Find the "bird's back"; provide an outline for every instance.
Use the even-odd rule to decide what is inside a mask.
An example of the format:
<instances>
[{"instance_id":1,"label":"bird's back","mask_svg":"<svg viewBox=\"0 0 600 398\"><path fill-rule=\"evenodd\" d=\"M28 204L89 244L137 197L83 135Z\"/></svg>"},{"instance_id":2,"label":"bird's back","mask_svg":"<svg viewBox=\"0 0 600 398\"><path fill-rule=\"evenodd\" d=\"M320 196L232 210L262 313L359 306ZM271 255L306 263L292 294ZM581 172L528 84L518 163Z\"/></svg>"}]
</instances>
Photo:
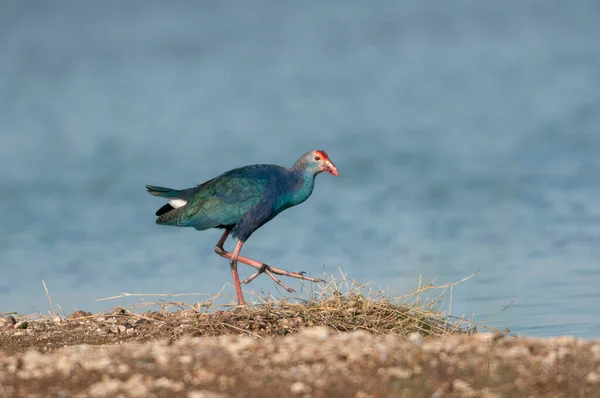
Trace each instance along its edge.
<instances>
[{"instance_id":1,"label":"bird's back","mask_svg":"<svg viewBox=\"0 0 600 398\"><path fill-rule=\"evenodd\" d=\"M169 211L159 216L157 220L158 224L193 227L200 230L218 227L231 227L238 223L246 213L261 201L270 188L285 176L286 168L274 165L253 165L234 169L224 173L217 177L195 187L178 191L177 198L187 202L184 206Z\"/></svg>"}]
</instances>

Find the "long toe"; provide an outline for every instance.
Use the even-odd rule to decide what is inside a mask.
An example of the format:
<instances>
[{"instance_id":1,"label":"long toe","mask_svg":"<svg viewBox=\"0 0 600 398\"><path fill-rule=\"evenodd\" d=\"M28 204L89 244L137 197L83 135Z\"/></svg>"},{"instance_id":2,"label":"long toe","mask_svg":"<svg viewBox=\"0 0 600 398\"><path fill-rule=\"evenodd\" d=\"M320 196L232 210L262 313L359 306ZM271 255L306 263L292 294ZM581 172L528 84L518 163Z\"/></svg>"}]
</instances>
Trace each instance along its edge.
<instances>
[{"instance_id":1,"label":"long toe","mask_svg":"<svg viewBox=\"0 0 600 398\"><path fill-rule=\"evenodd\" d=\"M304 280L312 282L319 283L325 282L325 280L318 278L311 277L304 275L307 273L305 272L297 272L296 275L289 275L303 280Z\"/></svg>"}]
</instances>

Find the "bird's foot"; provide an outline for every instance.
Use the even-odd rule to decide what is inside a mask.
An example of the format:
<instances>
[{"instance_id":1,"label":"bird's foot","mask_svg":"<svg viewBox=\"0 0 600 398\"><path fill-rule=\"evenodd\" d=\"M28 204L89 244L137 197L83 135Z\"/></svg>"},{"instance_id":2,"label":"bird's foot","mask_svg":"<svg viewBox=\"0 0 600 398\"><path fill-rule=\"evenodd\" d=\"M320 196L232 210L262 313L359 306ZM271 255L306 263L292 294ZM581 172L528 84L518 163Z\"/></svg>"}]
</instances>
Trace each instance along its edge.
<instances>
[{"instance_id":1,"label":"bird's foot","mask_svg":"<svg viewBox=\"0 0 600 398\"><path fill-rule=\"evenodd\" d=\"M267 264L263 263L262 264L258 269L257 267L257 272L256 272L246 279L241 282L243 284L247 284L254 280L256 278L261 274L266 272L269 268L269 267Z\"/></svg>"},{"instance_id":2,"label":"bird's foot","mask_svg":"<svg viewBox=\"0 0 600 398\"><path fill-rule=\"evenodd\" d=\"M278 278L274 276L272 272L271 267L264 263L262 264L255 273L246 279L241 282L243 284L247 284L259 276L260 274L265 273L276 283L290 293L295 293L296 291L283 283Z\"/></svg>"},{"instance_id":3,"label":"bird's foot","mask_svg":"<svg viewBox=\"0 0 600 398\"><path fill-rule=\"evenodd\" d=\"M265 263L261 263L256 272L246 279L240 283L247 284L257 278L260 274L265 273L277 284L283 288L287 291L291 293L295 293L295 290L289 287L279 280L274 274L292 277L317 283L326 282L323 280L318 278L314 278L305 276L306 272L303 271L299 272L291 272L272 267Z\"/></svg>"},{"instance_id":4,"label":"bird's foot","mask_svg":"<svg viewBox=\"0 0 600 398\"><path fill-rule=\"evenodd\" d=\"M321 283L326 281L322 279L306 276L307 272L305 271L283 271L287 273L283 274L279 274L284 276L293 277L299 279L317 283Z\"/></svg>"},{"instance_id":5,"label":"bird's foot","mask_svg":"<svg viewBox=\"0 0 600 398\"><path fill-rule=\"evenodd\" d=\"M292 277L316 283L320 283L327 282L323 279L306 276L307 272L305 271L298 271L294 272L287 272L286 276Z\"/></svg>"}]
</instances>

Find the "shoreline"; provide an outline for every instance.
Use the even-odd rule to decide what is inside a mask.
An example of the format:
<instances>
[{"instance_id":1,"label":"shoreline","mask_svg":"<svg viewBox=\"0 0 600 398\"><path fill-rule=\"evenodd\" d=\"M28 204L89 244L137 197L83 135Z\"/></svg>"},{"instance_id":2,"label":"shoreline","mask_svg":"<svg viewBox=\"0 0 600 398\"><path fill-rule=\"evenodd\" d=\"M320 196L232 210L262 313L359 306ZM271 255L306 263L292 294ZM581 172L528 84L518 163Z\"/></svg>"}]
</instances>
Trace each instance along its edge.
<instances>
[{"instance_id":1,"label":"shoreline","mask_svg":"<svg viewBox=\"0 0 600 398\"><path fill-rule=\"evenodd\" d=\"M351 397L461 397L600 396L600 341L587 341L570 337L546 338L505 337L492 333L423 338L417 332L407 337L392 334L376 336L364 331L339 332L323 327L311 327L290 335L258 338L240 334L211 337L182 337L176 340L153 340L140 343L116 343L96 346L87 344L69 346L43 353L34 348L23 353L0 351L0 397L50 396L97 397L150 397L186 396L191 398L210 397L264 397L287 396L318 397L346 396Z\"/></svg>"},{"instance_id":2,"label":"shoreline","mask_svg":"<svg viewBox=\"0 0 600 398\"><path fill-rule=\"evenodd\" d=\"M385 298L374 300L353 293L300 304L281 302L276 305L263 304L254 309L201 312L193 308L172 312L133 313L123 308L95 315L78 310L68 317L18 318L0 318L0 397L50 396L63 397L240 397L400 397L527 397L600 396L600 342L570 337L542 338L511 336L498 331L479 333L464 320L456 320L418 305L397 304Z\"/></svg>"}]
</instances>

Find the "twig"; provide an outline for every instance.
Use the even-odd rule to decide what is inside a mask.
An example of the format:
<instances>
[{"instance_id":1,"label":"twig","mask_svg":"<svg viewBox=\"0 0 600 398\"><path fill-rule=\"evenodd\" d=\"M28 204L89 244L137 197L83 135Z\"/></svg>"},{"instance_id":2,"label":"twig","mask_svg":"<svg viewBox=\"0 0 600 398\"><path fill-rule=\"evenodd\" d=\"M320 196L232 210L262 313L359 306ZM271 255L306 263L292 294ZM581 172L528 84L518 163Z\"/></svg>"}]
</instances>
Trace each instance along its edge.
<instances>
[{"instance_id":1,"label":"twig","mask_svg":"<svg viewBox=\"0 0 600 398\"><path fill-rule=\"evenodd\" d=\"M46 285L44 280L42 280L42 283L44 287L52 312L55 317L57 314L54 308L52 300Z\"/></svg>"},{"instance_id":2,"label":"twig","mask_svg":"<svg viewBox=\"0 0 600 398\"><path fill-rule=\"evenodd\" d=\"M227 327L228 327L242 333L250 335L257 338L262 339L262 336L259 335L251 332L226 323L222 323L221 325Z\"/></svg>"},{"instance_id":3,"label":"twig","mask_svg":"<svg viewBox=\"0 0 600 398\"><path fill-rule=\"evenodd\" d=\"M126 297L135 297L150 296L173 297L184 296L199 295L210 296L210 294L204 293L180 293L176 294L156 293L141 294L139 293L130 293L124 292L119 295L103 298L97 299L96 302L104 301Z\"/></svg>"}]
</instances>

